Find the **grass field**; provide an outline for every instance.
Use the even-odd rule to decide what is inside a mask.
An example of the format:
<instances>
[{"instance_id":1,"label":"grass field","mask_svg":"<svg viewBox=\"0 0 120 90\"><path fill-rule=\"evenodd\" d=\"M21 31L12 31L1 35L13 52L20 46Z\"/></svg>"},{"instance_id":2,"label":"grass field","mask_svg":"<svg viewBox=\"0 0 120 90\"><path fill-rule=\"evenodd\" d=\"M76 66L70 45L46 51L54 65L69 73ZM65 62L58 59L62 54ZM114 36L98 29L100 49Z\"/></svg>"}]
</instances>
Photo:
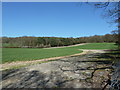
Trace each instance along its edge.
<instances>
[{"instance_id":1,"label":"grass field","mask_svg":"<svg viewBox=\"0 0 120 90\"><path fill-rule=\"evenodd\" d=\"M89 43L91 44L82 45L74 47L70 47L72 48L77 49L113 49L118 48L116 47L118 46L113 43Z\"/></svg>"},{"instance_id":2,"label":"grass field","mask_svg":"<svg viewBox=\"0 0 120 90\"><path fill-rule=\"evenodd\" d=\"M24 61L35 60L47 58L53 57L64 56L70 55L78 53L79 53L83 52L77 49L113 49L117 47L114 43L93 43L91 44L84 45L78 46L69 47L61 48L56 48L48 49L32 48L3 48L2 53L2 63L16 61Z\"/></svg>"}]
</instances>

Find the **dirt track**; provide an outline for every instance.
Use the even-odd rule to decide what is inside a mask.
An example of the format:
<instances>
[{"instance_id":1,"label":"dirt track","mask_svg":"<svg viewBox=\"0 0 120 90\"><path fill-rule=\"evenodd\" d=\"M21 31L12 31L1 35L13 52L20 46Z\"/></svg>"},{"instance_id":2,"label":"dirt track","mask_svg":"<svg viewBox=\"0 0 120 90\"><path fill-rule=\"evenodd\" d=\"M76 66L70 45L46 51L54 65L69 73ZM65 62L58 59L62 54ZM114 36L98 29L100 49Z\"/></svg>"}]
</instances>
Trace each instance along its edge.
<instances>
[{"instance_id":1,"label":"dirt track","mask_svg":"<svg viewBox=\"0 0 120 90\"><path fill-rule=\"evenodd\" d=\"M34 64L46 61L59 59L67 57L75 56L80 55L86 54L87 52L88 51L84 51L83 53L74 54L74 55L65 56L55 57L43 59L30 61L17 61L9 63L1 64L0 65L0 70L10 69L16 67L26 66L27 65ZM80 44L79 44L67 46L56 47L44 48L45 49L59 48L70 47L83 45L90 44L88 43L82 43Z\"/></svg>"},{"instance_id":2,"label":"dirt track","mask_svg":"<svg viewBox=\"0 0 120 90\"><path fill-rule=\"evenodd\" d=\"M43 48L46 49L59 48L70 47L83 45L90 44L88 43L82 43L80 44L73 45L65 46L53 47L47 48Z\"/></svg>"},{"instance_id":3,"label":"dirt track","mask_svg":"<svg viewBox=\"0 0 120 90\"><path fill-rule=\"evenodd\" d=\"M82 55L86 54L90 52L95 53L103 53L106 51L102 50L86 50L82 49L84 50L80 49L80 50L84 51L82 53L74 54L75 55L64 56L56 57L43 59L30 61L18 61L9 63L1 64L2 68L0 69L3 70L8 69L21 66L26 66L27 65L34 64L46 61L55 60L69 57L74 56Z\"/></svg>"},{"instance_id":4,"label":"dirt track","mask_svg":"<svg viewBox=\"0 0 120 90\"><path fill-rule=\"evenodd\" d=\"M59 60L45 63L28 66L23 68L10 70L6 71L3 71L2 76L3 74L2 85L3 83L3 88L71 88L102 88L104 87L106 83L105 81L108 80L108 74L110 73L111 69L111 63L108 61L102 61L102 57L101 56L103 52L104 51L92 50L93 51L87 50L85 55L79 55L72 57L68 57L60 58ZM99 59L96 58L100 57L99 58ZM109 87L108 85L107 87Z\"/></svg>"}]
</instances>

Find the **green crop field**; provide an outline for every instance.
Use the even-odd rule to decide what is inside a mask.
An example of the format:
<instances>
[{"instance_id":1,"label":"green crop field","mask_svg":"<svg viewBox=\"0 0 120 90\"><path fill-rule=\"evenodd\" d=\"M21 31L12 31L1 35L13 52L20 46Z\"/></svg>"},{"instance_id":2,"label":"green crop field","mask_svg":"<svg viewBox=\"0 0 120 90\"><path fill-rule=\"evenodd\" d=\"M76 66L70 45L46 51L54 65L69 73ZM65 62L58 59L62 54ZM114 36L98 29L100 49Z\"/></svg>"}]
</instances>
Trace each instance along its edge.
<instances>
[{"instance_id":1,"label":"green crop field","mask_svg":"<svg viewBox=\"0 0 120 90\"><path fill-rule=\"evenodd\" d=\"M35 60L47 58L53 57L64 56L70 55L78 53L80 53L83 51L77 49L113 49L117 47L114 43L92 43L90 44L78 46L69 47L61 48L54 48L48 49L32 48L3 48L2 51L2 63L16 61L24 61Z\"/></svg>"},{"instance_id":2,"label":"green crop field","mask_svg":"<svg viewBox=\"0 0 120 90\"><path fill-rule=\"evenodd\" d=\"M83 45L72 47L70 48L79 49L113 49L118 48L116 47L118 46L113 43L92 43L84 45Z\"/></svg>"}]
</instances>

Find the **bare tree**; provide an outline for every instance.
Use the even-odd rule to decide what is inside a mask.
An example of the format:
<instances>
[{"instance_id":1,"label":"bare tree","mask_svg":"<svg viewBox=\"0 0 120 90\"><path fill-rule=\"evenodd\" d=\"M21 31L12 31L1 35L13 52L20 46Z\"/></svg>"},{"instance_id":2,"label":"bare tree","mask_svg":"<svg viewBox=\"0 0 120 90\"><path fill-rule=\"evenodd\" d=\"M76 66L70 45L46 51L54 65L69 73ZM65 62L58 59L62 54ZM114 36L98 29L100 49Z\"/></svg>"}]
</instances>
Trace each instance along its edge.
<instances>
[{"instance_id":1,"label":"bare tree","mask_svg":"<svg viewBox=\"0 0 120 90\"><path fill-rule=\"evenodd\" d=\"M94 4L95 8L103 8L104 12L104 14L102 15L104 18L108 18L109 19L111 23L117 23L117 43L120 48L120 1L118 2L110 2L110 0L107 1L109 2L98 2ZM113 0L113 1L114 1L115 0Z\"/></svg>"}]
</instances>

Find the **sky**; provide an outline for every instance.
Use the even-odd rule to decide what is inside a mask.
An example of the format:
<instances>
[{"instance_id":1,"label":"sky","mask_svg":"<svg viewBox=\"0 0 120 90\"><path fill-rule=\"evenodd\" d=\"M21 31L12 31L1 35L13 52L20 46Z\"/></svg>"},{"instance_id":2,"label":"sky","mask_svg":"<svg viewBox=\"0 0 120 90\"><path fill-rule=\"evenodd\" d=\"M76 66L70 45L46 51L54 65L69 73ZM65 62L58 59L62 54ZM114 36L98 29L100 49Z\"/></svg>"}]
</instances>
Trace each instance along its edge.
<instances>
[{"instance_id":1,"label":"sky","mask_svg":"<svg viewBox=\"0 0 120 90\"><path fill-rule=\"evenodd\" d=\"M90 5L88 5L83 2L84 3L76 2L9 2L10 3L6 2L2 3L2 36L13 37L27 36L44 37L81 37L85 36L102 35L110 33L110 32L115 29L114 27L116 26L110 24L106 22L108 21L101 17L102 12L103 13L102 9L96 9Z\"/></svg>"}]
</instances>

